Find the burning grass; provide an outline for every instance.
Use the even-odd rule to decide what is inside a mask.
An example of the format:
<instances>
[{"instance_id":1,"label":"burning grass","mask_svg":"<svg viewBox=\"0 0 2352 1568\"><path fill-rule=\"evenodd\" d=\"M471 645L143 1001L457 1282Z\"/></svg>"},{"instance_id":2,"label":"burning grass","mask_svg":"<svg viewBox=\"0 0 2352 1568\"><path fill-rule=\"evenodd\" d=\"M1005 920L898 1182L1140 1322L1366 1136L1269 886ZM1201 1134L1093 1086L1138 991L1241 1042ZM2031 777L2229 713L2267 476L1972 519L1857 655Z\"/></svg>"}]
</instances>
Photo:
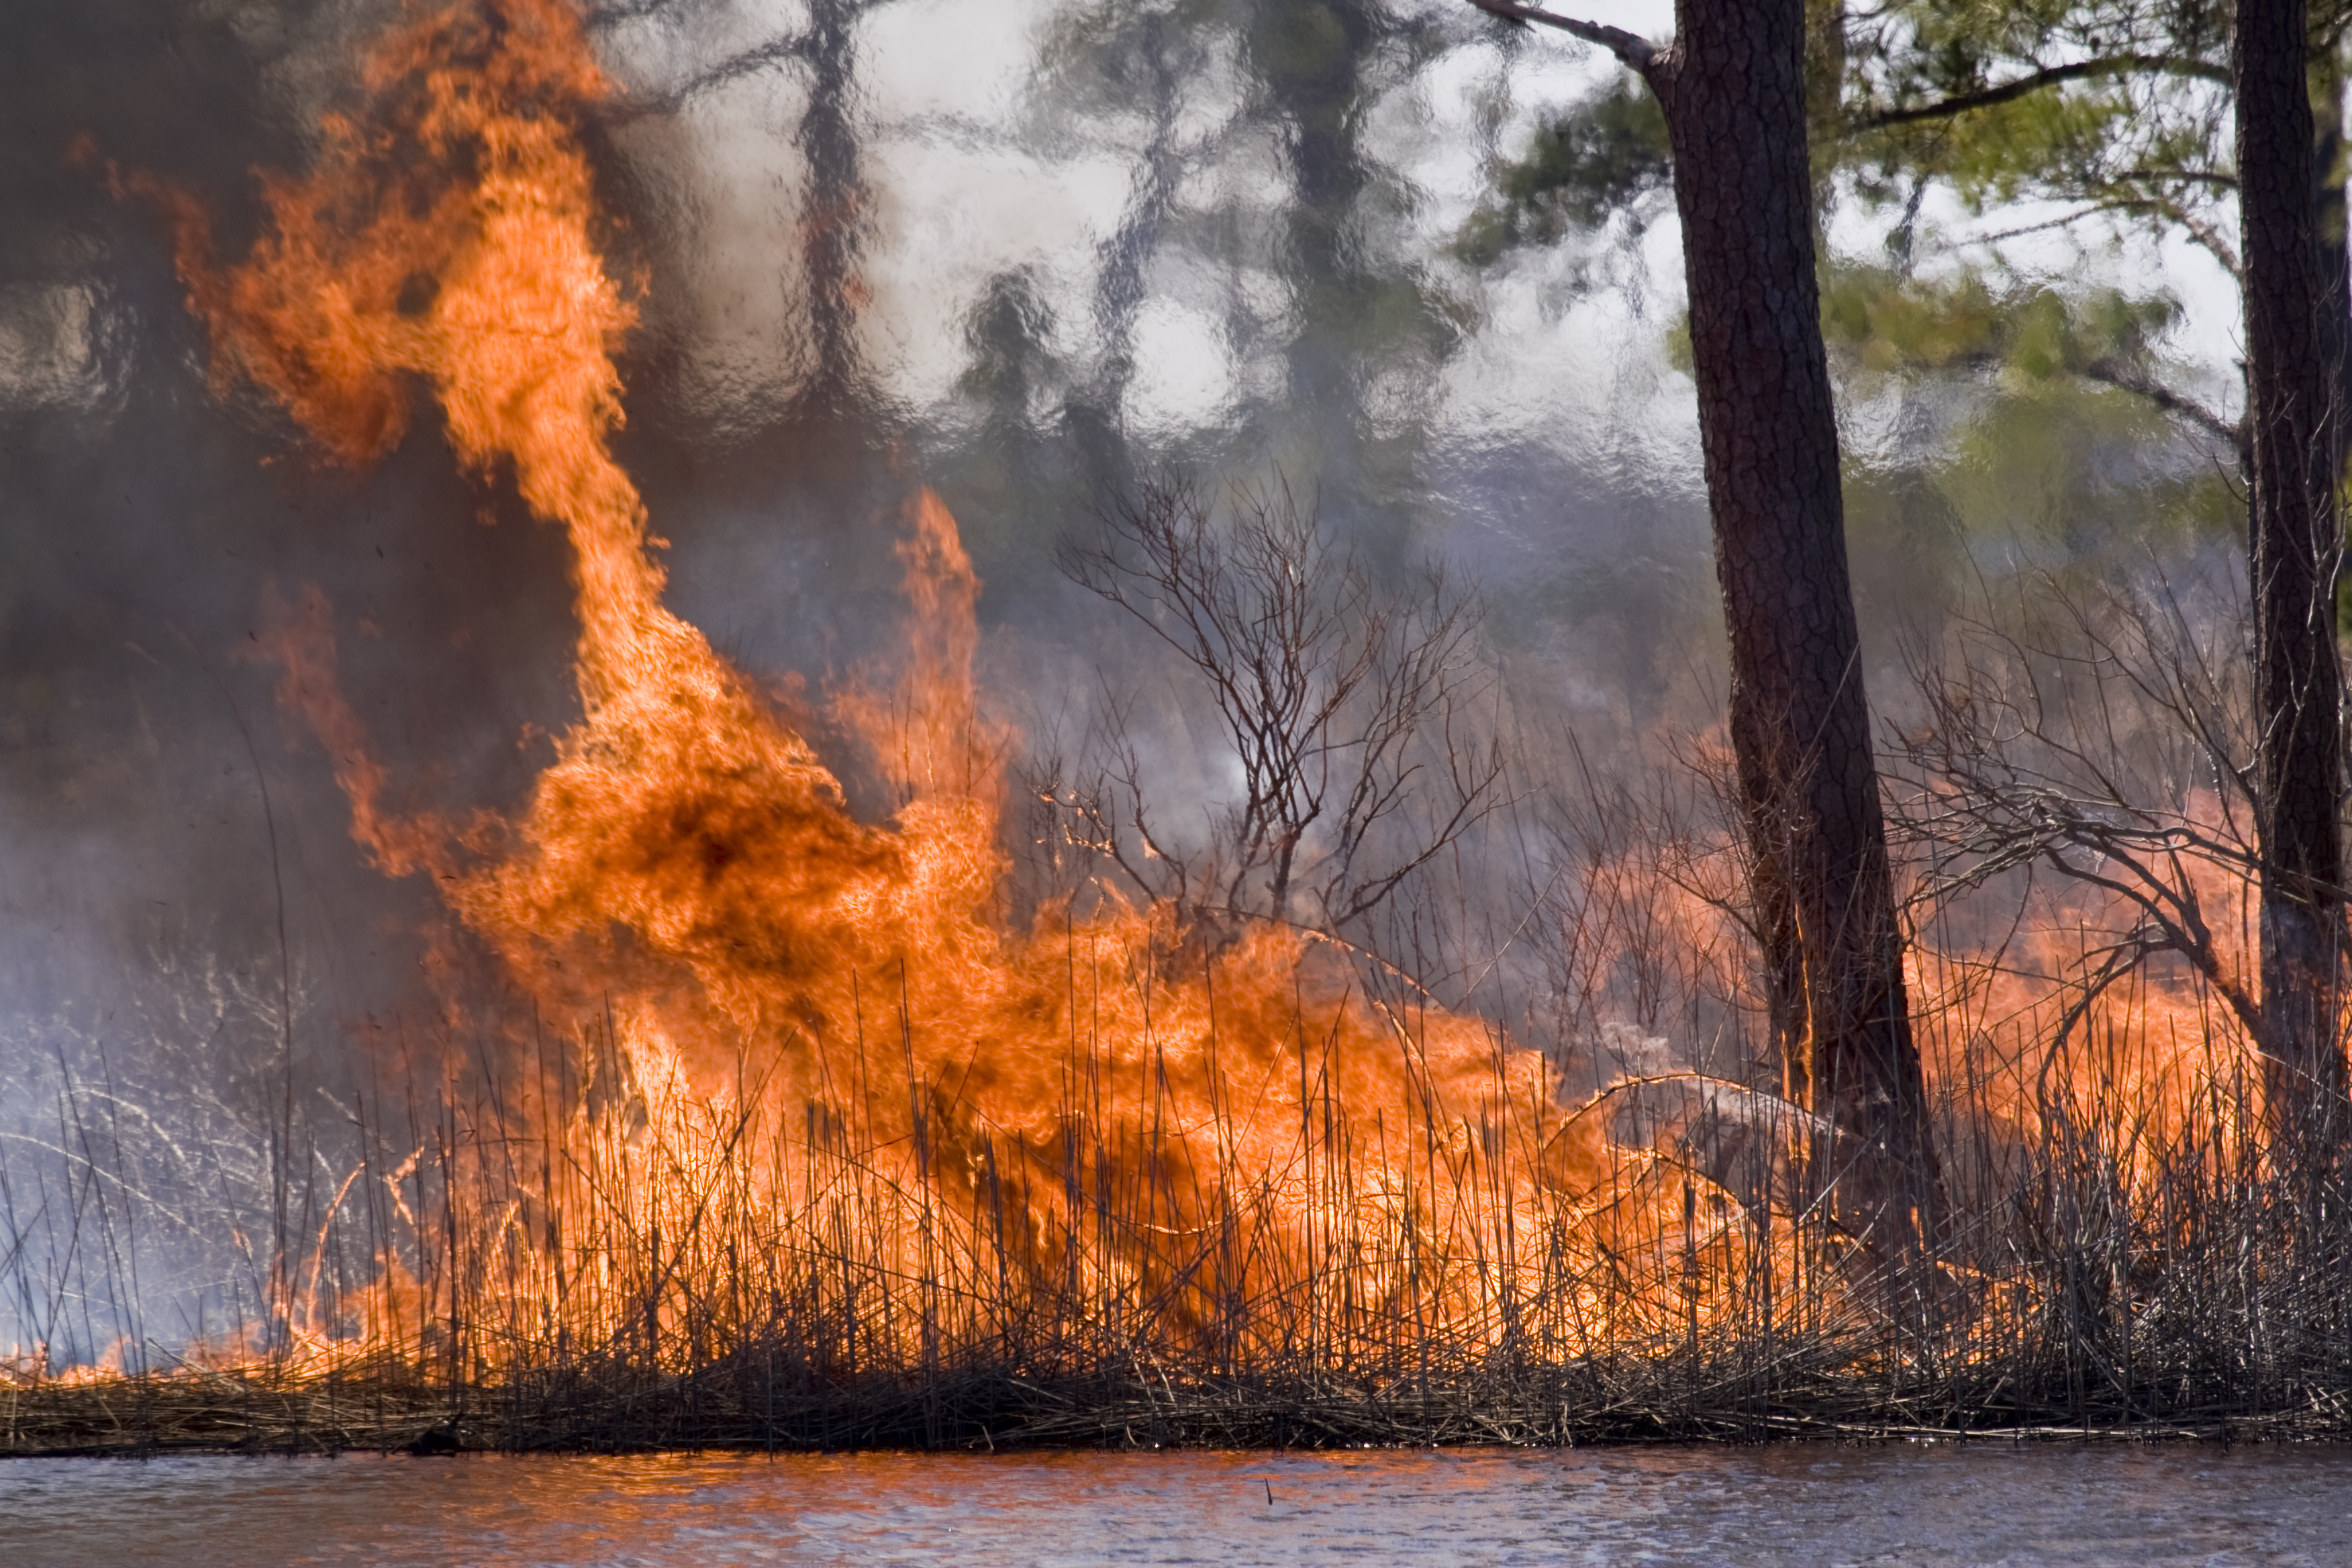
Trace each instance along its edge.
<instances>
[{"instance_id":1,"label":"burning grass","mask_svg":"<svg viewBox=\"0 0 2352 1568\"><path fill-rule=\"evenodd\" d=\"M1175 1225L1177 1161L1087 1147L1107 1127L1071 1107L1059 1173L982 1147L960 1180L909 1180L906 1157L825 1107L688 1096L678 1083L578 1081L562 1142L517 1137L486 1098L454 1106L425 1158L372 1159L360 1180L390 1202L337 1205L339 1226L376 1213L383 1234L336 1236L277 1272L302 1287L288 1310L173 1358L119 1345L111 1367L23 1371L0 1394L10 1452L142 1452L175 1447L592 1448L1545 1443L1936 1432L2232 1437L2342 1436L2351 1331L2339 1188L2295 1189L2269 1168L2241 1065L2225 1047L2185 1053L2189 1116L2168 1125L2132 1079L2138 1042L2102 1031L2058 1082L2037 1064L1972 1062L1973 1079L1947 1077L1944 1125L1953 1211L1936 1284L1863 1271L1845 1239L1787 1208L1757 1141L1724 1158L1725 1125L1656 1138L1675 1158L1627 1159L1608 1201L1663 1182L1685 1226L1596 1246L1591 1194L1507 1210L1463 1189L1494 1181L1475 1143L1423 1163L1412 1190L1370 1204L1350 1151L1376 1141L1334 1101L1292 1122L1289 1166L1317 1194L1302 1201L1266 1172L1208 1226ZM2001 1079L2023 1064L2053 1092L2021 1119ZM343 1241L384 1266L343 1283L327 1259ZM1736 1238L1768 1224L1788 1234L1774 1249ZM608 1041L579 1054L621 1073Z\"/></svg>"},{"instance_id":2,"label":"burning grass","mask_svg":"<svg viewBox=\"0 0 2352 1568\"><path fill-rule=\"evenodd\" d=\"M925 491L906 514L907 667L896 689L842 697L836 716L902 804L886 825L858 820L809 742L663 602L642 503L606 447L621 409L613 351L633 317L594 245L595 205L575 123L604 89L571 14L552 0L503 0L414 18L370 56L363 107L327 121L312 175L265 187L273 221L251 258L221 268L194 207L163 192L224 376L251 379L340 458L363 461L395 440L421 377L468 465L499 468L572 545L582 713L520 813L457 825L407 813L335 679L331 610L315 596L275 635L284 701L330 752L360 846L388 876L431 875L462 942L496 969L493 998L449 984L429 1043L367 1041L335 1134L298 1138L290 1064L268 1142L267 1236L224 1218L205 1242L244 1269L209 1320L152 1332L121 1262L152 1196L123 1163L119 1095L58 1070L60 1185L7 1204L14 1315L39 1333L3 1391L11 1452L348 1447L1527 1442L1904 1430L2335 1433L2352 1363L2339 1179L2274 1170L2236 1018L2203 1006L2220 970L2098 969L2080 899L2046 919L2046 963L1921 941L1948 1165L1928 1260L1841 1233L1819 1199L1844 1152L1811 1116L1753 1082L1647 1067L1575 1096L1563 1064L1293 923L1101 889L1008 921L998 817L1008 736L973 689L977 581L945 508ZM1625 822L1589 843L1569 902L1537 900L1563 956L1561 990L1627 964L1754 1015L1734 894L1707 893L1709 847ZM77 1316L122 1333L108 1358L61 1370ZM1500 763L1458 770L1454 824L1474 819ZM1275 834L1285 907L1298 835Z\"/></svg>"}]
</instances>

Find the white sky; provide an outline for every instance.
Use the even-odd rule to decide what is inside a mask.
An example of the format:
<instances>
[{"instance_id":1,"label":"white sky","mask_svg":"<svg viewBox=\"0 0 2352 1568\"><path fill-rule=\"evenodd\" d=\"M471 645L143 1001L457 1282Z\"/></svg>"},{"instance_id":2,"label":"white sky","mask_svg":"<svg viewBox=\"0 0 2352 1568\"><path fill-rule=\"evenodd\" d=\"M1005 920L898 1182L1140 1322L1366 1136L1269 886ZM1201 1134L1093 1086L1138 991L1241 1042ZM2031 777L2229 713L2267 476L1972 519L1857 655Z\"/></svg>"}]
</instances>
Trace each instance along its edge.
<instances>
[{"instance_id":1,"label":"white sky","mask_svg":"<svg viewBox=\"0 0 2352 1568\"><path fill-rule=\"evenodd\" d=\"M894 0L865 13L856 47L867 189L864 328L868 363L904 405L919 410L946 396L969 361L964 323L990 279L1021 268L1054 310L1055 351L1080 364L1101 350L1092 302L1107 245L1134 197L1150 124L1143 106L1093 102L1083 114L1053 108L1039 63L1069 16L1064 0ZM1464 7L1452 47L1366 112L1363 144L1401 178L1409 201L1371 239L1476 300L1479 324L1434 386L1438 425L1475 441L1633 439L1667 468L1688 470L1693 427L1687 391L1664 366L1663 334L1682 306L1678 244L1670 204L1659 203L1649 229L1510 258L1481 280L1444 259L1443 249L1488 191L1487 155L1519 152L1543 110L1575 100L1619 69L1602 52L1546 32L1508 39ZM622 133L665 207L656 226L683 293L654 307L688 352L689 392L716 432L757 426L803 373L807 345L795 293L804 170L794 139L806 96L796 68L779 65L697 97L684 112ZM1290 306L1281 271L1244 240L1234 255L1164 238L1132 331L1138 365L1123 414L1139 435L1217 425L1267 373ZM2234 284L2183 240L2105 251L2095 234L2011 243L2010 259L2057 273L2172 289L2189 308L2174 346L2221 403L2231 401L2238 332ZM1180 137L1194 157L1179 216L1272 226L1289 194L1277 147L1237 133L1244 80L1227 39L1179 107ZM633 89L659 91L806 22L801 0L714 0L602 33L608 59ZM84 400L98 395L100 311L84 289L64 288L0 299L0 405ZM1670 3L1593 4L1587 15L1656 37L1671 27ZM1878 247L1885 226L1847 213L1834 226L1832 243L1862 254ZM1948 205L1925 216L1949 235L1969 233L1972 222ZM1975 226L2008 226L2032 215L2003 213Z\"/></svg>"},{"instance_id":2,"label":"white sky","mask_svg":"<svg viewBox=\"0 0 2352 1568\"><path fill-rule=\"evenodd\" d=\"M919 410L947 395L968 362L964 321L991 278L1021 268L1055 310L1057 352L1080 363L1099 350L1090 302L1108 241L1133 196L1149 121L1114 104L1058 115L1041 100L1040 55L1066 17L1063 0L895 0L866 12L856 40L870 230L863 281L867 361L904 405ZM1476 294L1481 323L1436 387L1440 425L1481 439L1591 439L1602 426L1664 443L1661 460L1691 434L1686 392L1664 370L1662 333L1682 306L1678 241L1667 203L1645 234L1510 258L1484 279L1469 279L1440 254L1487 192L1486 152L1517 153L1543 110L1577 99L1619 69L1601 51L1548 32L1521 35L1507 60L1504 37L1465 7L1454 47L1366 113L1364 143L1404 180L1412 201L1380 241ZM716 431L757 424L802 374L807 349L794 290L804 171L794 140L805 93L795 69L778 66L698 97L683 114L625 132L623 146L655 169L669 206L659 226L685 294L656 304L688 350L690 392ZM1138 365L1124 414L1139 434L1218 424L1265 366L1246 360L1279 339L1288 301L1277 269L1167 243L1147 275L1148 300L1133 327ZM2234 403L2240 331L2233 280L2185 239L2108 246L2101 229L2009 242L2007 259L2040 272L2174 291L2188 310L2172 347L2214 403ZM799 0L712 0L671 24L656 17L605 32L607 56L631 86L657 90L805 24ZM1197 162L1179 205L1274 217L1289 194L1276 148L1234 135L1242 84L1228 46L1223 68L1190 82L1180 124ZM83 289L0 300L0 405L93 397L100 314ZM2033 221L2025 210L1971 219L1948 200L1929 203L1924 229L1951 239ZM1594 4L1585 14L1655 37L1671 28L1670 3ZM1831 242L1856 255L1877 251L1887 223L1843 212Z\"/></svg>"}]
</instances>

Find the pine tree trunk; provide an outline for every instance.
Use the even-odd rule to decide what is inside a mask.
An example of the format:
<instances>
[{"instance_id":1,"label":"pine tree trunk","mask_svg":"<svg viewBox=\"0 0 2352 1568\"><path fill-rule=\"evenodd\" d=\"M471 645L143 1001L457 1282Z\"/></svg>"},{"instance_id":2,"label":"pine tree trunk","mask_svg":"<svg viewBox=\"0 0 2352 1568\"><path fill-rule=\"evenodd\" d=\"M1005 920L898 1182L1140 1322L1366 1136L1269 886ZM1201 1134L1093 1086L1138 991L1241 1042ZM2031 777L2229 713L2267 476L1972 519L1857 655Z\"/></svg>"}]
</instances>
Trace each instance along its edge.
<instances>
[{"instance_id":1,"label":"pine tree trunk","mask_svg":"<svg viewBox=\"0 0 2352 1568\"><path fill-rule=\"evenodd\" d=\"M1842 1173L1833 1205L1850 1228L1871 1230L1874 1248L1908 1251L1936 1181L1920 1063L1911 1027L1848 569L1834 411L1820 323L1803 68L1804 0L1682 0L1675 42L1643 70L1666 110L1683 233L1703 454L1732 660L1730 724L1767 960L1792 1086L1853 1140L1829 1161Z\"/></svg>"},{"instance_id":2,"label":"pine tree trunk","mask_svg":"<svg viewBox=\"0 0 2352 1568\"><path fill-rule=\"evenodd\" d=\"M860 133L855 121L856 49L865 0L812 0L806 41L801 57L808 70L808 98L798 126L798 140L808 166L800 258L813 363L800 398L805 407L822 416L854 423L863 416L868 391L857 338L859 271L868 195L862 178Z\"/></svg>"},{"instance_id":3,"label":"pine tree trunk","mask_svg":"<svg viewBox=\"0 0 2352 1568\"><path fill-rule=\"evenodd\" d=\"M2342 332L2329 331L2320 312L2340 296L2323 275L2304 0L2239 0L2234 64L2243 262L2252 490L2250 553L2256 631L2258 831L2263 859L2260 930L2264 1062L2274 1131L2289 1152L2341 1140L2344 1065L2336 1035L2341 865L2337 814L2342 780L2341 684L2334 631L2335 581L2342 545L2335 494L2336 425L2329 413Z\"/></svg>"},{"instance_id":4,"label":"pine tree trunk","mask_svg":"<svg viewBox=\"0 0 2352 1568\"><path fill-rule=\"evenodd\" d=\"M2352 444L2352 249L2347 249L2344 102L2347 82L2339 53L2330 51L2311 61L2311 97L2315 132L2312 168L2315 195L2315 220L2319 259L2318 342L2329 388L2326 419L2330 470L2341 484Z\"/></svg>"}]
</instances>

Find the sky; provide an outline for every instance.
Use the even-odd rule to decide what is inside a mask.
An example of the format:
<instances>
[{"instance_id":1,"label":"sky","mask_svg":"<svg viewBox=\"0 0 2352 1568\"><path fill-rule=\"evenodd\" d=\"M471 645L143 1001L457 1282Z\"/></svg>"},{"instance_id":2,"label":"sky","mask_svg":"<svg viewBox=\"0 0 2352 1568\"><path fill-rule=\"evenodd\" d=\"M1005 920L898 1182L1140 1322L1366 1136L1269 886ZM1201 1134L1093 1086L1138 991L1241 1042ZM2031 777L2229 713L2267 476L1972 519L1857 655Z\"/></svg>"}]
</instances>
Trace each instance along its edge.
<instances>
[{"instance_id":1,"label":"sky","mask_svg":"<svg viewBox=\"0 0 2352 1568\"><path fill-rule=\"evenodd\" d=\"M1149 125L1141 115L1056 113L1046 58L1066 9L1049 0L903 0L872 9L858 30L858 69L873 144L866 173L876 200L865 342L897 394L918 405L946 397L962 367L962 321L987 279L1014 268L1034 268L1051 294L1082 297L1128 205ZM1664 202L1611 269L1618 287L1576 291L1558 257L1516 256L1478 285L1485 314L1443 389L1447 423L1490 432L1520 419L1578 432L1626 398L1625 372L1655 361L1663 327L1680 308L1677 223ZM1541 116L1621 74L1605 52L1549 31L1509 37L1466 8L1432 11L1452 43L1370 110L1368 141L1411 196L1385 239L1418 265L1444 266L1444 249L1489 190L1487 160L1522 151ZM791 82L772 72L747 76L691 103L677 159L689 188L677 197L706 264L693 278L695 371L713 405L772 390L793 329L791 301L764 260L790 228L797 164L789 137ZM1243 346L1219 329L1228 294L1237 290L1266 317L1279 312L1280 279L1173 264L1157 270L1135 331L1140 367L1125 412L1142 428L1164 431L1216 421L1254 372ZM2172 348L2203 377L2226 373L2239 347L2232 281L2200 251L2176 236L2154 245L2093 226L2007 241L1999 254L2020 271L2171 289L2188 308ZM632 87L658 93L796 24L793 6L730 4L696 10L690 30L648 21L605 34L607 58ZM1286 197L1280 161L1264 145L1220 145L1244 108L1234 67L1189 85L1180 118L1186 152L1199 158L1181 201L1277 205ZM1942 190L1925 210L1929 269L1990 255L1971 238L2039 223L2055 211L2026 205L1970 216ZM1878 254L1894 219L1846 204L1830 228L1832 246L1857 257ZM1592 18L1662 37L1671 33L1670 5L1591 6ZM1676 388L1640 422L1665 414L1677 439L1696 439ZM1059 314L1066 351L1089 350L1086 311Z\"/></svg>"}]
</instances>

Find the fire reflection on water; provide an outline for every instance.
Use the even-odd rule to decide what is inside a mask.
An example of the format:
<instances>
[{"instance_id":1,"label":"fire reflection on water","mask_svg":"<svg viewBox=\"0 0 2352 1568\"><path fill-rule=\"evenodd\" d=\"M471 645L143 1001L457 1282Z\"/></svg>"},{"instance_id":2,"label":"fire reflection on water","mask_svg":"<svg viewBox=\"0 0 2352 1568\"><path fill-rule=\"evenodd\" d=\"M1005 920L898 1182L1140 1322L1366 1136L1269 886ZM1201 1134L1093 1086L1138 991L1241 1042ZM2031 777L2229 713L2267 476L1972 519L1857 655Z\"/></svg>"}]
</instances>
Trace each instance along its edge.
<instances>
[{"instance_id":1,"label":"fire reflection on water","mask_svg":"<svg viewBox=\"0 0 2352 1568\"><path fill-rule=\"evenodd\" d=\"M0 1516L27 1559L54 1564L253 1562L437 1564L953 1563L962 1568L1133 1563L1307 1563L1810 1564L1829 1561L2150 1565L2341 1561L2352 1541L2339 1507L2344 1449L1985 1444L1590 1450L1540 1454L1468 1450L1276 1456L1215 1453L469 1459L458 1462L165 1458L137 1465L18 1459L0 1474Z\"/></svg>"}]
</instances>

